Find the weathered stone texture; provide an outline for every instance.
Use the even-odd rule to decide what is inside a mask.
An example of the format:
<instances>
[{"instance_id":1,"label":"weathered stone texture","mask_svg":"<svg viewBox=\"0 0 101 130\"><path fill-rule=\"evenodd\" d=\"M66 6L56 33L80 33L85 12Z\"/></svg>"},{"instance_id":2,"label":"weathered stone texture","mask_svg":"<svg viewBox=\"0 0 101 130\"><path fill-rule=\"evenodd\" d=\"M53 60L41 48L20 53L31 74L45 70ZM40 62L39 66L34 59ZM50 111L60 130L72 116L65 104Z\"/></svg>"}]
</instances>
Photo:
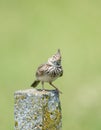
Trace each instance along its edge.
<instances>
[{"instance_id":1,"label":"weathered stone texture","mask_svg":"<svg viewBox=\"0 0 101 130\"><path fill-rule=\"evenodd\" d=\"M15 125L14 129L17 130L61 130L62 125L61 118L61 108L59 99L59 95L57 91L55 90L45 90L45 91L34 89L26 89L28 90L16 91L14 94L15 101L14 108L14 110Z\"/></svg>"}]
</instances>

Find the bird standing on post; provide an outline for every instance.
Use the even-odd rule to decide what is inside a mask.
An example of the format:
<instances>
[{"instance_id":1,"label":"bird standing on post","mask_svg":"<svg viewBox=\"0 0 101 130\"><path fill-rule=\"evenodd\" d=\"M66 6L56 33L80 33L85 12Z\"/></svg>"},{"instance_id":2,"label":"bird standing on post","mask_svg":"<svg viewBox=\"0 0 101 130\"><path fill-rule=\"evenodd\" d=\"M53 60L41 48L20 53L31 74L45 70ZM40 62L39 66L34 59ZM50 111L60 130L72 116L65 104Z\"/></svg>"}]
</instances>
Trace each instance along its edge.
<instances>
[{"instance_id":1,"label":"bird standing on post","mask_svg":"<svg viewBox=\"0 0 101 130\"><path fill-rule=\"evenodd\" d=\"M44 90L44 82L47 82L56 89L58 90L58 92L62 93L56 86L52 84L53 81L57 79L57 78L62 76L63 74L63 70L61 64L61 58L60 49L58 49L58 52L50 58L49 57L48 62L39 66L36 72L36 79L31 86L32 87L36 87L41 81L43 90Z\"/></svg>"}]
</instances>

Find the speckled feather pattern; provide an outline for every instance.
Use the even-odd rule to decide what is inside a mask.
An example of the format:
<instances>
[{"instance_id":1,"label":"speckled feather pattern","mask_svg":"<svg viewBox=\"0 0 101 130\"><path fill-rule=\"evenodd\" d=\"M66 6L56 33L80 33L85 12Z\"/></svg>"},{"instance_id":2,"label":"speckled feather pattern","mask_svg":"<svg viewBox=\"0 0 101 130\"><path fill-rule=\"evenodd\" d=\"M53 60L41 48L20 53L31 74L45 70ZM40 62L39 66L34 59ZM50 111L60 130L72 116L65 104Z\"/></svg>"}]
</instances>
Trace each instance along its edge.
<instances>
[{"instance_id":1,"label":"speckled feather pattern","mask_svg":"<svg viewBox=\"0 0 101 130\"><path fill-rule=\"evenodd\" d=\"M51 81L51 82L58 78L59 77L63 75L63 71L61 66L55 66L48 64L43 64L39 67L38 68L36 74L37 79L43 81L47 82Z\"/></svg>"}]
</instances>

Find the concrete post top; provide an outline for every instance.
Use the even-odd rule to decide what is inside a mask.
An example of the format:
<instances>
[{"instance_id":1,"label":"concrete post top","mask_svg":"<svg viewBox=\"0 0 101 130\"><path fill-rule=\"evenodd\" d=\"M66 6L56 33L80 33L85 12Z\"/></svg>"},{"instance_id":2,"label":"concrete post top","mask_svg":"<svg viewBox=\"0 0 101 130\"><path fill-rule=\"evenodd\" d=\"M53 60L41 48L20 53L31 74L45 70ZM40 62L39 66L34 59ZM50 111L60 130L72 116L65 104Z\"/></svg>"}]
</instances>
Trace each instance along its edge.
<instances>
[{"instance_id":1,"label":"concrete post top","mask_svg":"<svg viewBox=\"0 0 101 130\"><path fill-rule=\"evenodd\" d=\"M38 95L36 94L41 95L45 94L49 95L50 93L53 94L59 95L59 92L56 90L49 90L45 89L45 90L40 89L36 89L32 88L33 89L28 89L15 91L14 95L20 94L24 93L22 94L27 94Z\"/></svg>"}]
</instances>

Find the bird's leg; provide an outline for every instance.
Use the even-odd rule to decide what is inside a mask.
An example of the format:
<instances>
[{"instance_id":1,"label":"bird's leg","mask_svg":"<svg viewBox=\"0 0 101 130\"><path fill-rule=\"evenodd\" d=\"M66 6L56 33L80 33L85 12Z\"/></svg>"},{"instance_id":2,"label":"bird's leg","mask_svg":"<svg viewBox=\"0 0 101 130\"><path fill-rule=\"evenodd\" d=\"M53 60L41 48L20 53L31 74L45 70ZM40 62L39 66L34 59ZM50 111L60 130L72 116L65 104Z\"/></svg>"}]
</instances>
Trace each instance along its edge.
<instances>
[{"instance_id":1,"label":"bird's leg","mask_svg":"<svg viewBox=\"0 0 101 130\"><path fill-rule=\"evenodd\" d=\"M42 80L41 84L42 82L42 86L43 92L45 90L44 87L44 82Z\"/></svg>"},{"instance_id":2,"label":"bird's leg","mask_svg":"<svg viewBox=\"0 0 101 130\"><path fill-rule=\"evenodd\" d=\"M54 85L50 82L49 84L57 90L58 90L58 92L62 94L62 92Z\"/></svg>"}]
</instances>

